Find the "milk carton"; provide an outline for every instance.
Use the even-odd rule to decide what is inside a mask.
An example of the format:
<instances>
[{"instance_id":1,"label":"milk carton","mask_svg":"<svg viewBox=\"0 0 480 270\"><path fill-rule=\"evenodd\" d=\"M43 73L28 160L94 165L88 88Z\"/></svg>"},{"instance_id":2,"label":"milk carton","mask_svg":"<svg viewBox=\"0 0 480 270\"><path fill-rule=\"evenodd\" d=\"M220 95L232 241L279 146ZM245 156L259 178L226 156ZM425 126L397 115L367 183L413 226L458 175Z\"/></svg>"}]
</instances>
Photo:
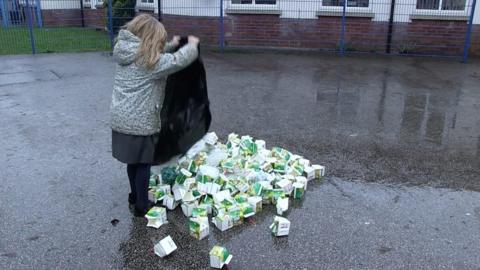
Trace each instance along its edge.
<instances>
[{"instance_id":1,"label":"milk carton","mask_svg":"<svg viewBox=\"0 0 480 270\"><path fill-rule=\"evenodd\" d=\"M165 223L167 223L167 218L166 209L162 207L155 207L157 206L153 207L146 213L145 217L148 220L147 227L153 227L158 229L159 227Z\"/></svg>"},{"instance_id":2,"label":"milk carton","mask_svg":"<svg viewBox=\"0 0 480 270\"><path fill-rule=\"evenodd\" d=\"M271 224L270 228L273 235L278 236L285 236L289 234L290 225L290 221L285 218L277 216L274 218L274 222Z\"/></svg>"},{"instance_id":3,"label":"milk carton","mask_svg":"<svg viewBox=\"0 0 480 270\"><path fill-rule=\"evenodd\" d=\"M154 246L154 250L155 254L163 258L164 257L170 254L175 250L177 249L177 247L173 240L170 236L167 236Z\"/></svg>"},{"instance_id":4,"label":"milk carton","mask_svg":"<svg viewBox=\"0 0 480 270\"><path fill-rule=\"evenodd\" d=\"M210 252L209 254L210 256L210 267L218 269L222 269L224 265L228 265L233 257L228 251L226 248L218 246L214 246Z\"/></svg>"}]
</instances>

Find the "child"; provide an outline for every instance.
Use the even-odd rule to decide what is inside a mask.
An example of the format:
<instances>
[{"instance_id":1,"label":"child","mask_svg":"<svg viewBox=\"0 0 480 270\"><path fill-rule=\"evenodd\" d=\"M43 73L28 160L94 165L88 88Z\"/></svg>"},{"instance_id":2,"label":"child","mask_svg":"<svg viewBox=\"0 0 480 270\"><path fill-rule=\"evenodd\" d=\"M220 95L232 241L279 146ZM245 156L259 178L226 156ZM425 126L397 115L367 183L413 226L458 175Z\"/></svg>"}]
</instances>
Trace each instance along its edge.
<instances>
[{"instance_id":1,"label":"child","mask_svg":"<svg viewBox=\"0 0 480 270\"><path fill-rule=\"evenodd\" d=\"M140 14L125 25L124 29L120 31L113 52L113 58L117 62L111 106L112 152L113 157L122 162L127 164L127 171L131 189L128 199L130 204L135 204L135 216L143 216L149 209L148 192L148 186L151 164L156 163L155 158L156 144L158 143L161 126L160 114L165 94L165 88L167 76L189 66L197 57L199 39L193 36L189 36L187 44L174 53L170 53L179 43L179 37L175 36L171 42L166 43L167 34L163 25L150 15Z\"/></svg>"}]
</instances>

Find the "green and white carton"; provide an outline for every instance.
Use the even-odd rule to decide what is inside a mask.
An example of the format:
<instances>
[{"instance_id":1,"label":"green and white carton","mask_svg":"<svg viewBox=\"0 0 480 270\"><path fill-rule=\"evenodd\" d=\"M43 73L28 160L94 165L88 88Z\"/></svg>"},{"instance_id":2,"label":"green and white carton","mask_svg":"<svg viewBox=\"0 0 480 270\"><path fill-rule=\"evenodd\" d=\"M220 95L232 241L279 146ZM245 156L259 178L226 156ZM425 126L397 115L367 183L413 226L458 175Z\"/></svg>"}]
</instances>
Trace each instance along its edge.
<instances>
[{"instance_id":1,"label":"green and white carton","mask_svg":"<svg viewBox=\"0 0 480 270\"><path fill-rule=\"evenodd\" d=\"M315 174L315 178L319 179L323 177L325 173L325 167L320 165L312 165L312 167L314 170Z\"/></svg>"},{"instance_id":2,"label":"green and white carton","mask_svg":"<svg viewBox=\"0 0 480 270\"><path fill-rule=\"evenodd\" d=\"M304 174L308 181L309 179L309 181L315 179L316 175L315 177L315 170L314 168L310 166L306 166L304 169Z\"/></svg>"},{"instance_id":3,"label":"green and white carton","mask_svg":"<svg viewBox=\"0 0 480 270\"><path fill-rule=\"evenodd\" d=\"M293 194L294 199L300 199L302 198L305 191L305 185L303 183L297 182L293 184L294 192L293 191L294 195Z\"/></svg>"},{"instance_id":4,"label":"green and white carton","mask_svg":"<svg viewBox=\"0 0 480 270\"><path fill-rule=\"evenodd\" d=\"M177 247L173 240L170 236L167 236L154 246L154 250L155 254L163 258L164 257L170 254L177 249Z\"/></svg>"},{"instance_id":5,"label":"green and white carton","mask_svg":"<svg viewBox=\"0 0 480 270\"><path fill-rule=\"evenodd\" d=\"M192 215L193 209L197 207L198 205L197 201L192 201L194 202L183 202L181 205L182 211L186 217L191 217Z\"/></svg>"},{"instance_id":6,"label":"green and white carton","mask_svg":"<svg viewBox=\"0 0 480 270\"><path fill-rule=\"evenodd\" d=\"M166 196L165 194L163 201L163 205L167 207L169 210L173 210L179 205L179 201L176 201L172 195L171 194L167 194Z\"/></svg>"},{"instance_id":7,"label":"green and white carton","mask_svg":"<svg viewBox=\"0 0 480 270\"><path fill-rule=\"evenodd\" d=\"M258 182L255 183L251 185L249 193L252 195L257 196L261 196L263 188L262 184Z\"/></svg>"},{"instance_id":8,"label":"green and white carton","mask_svg":"<svg viewBox=\"0 0 480 270\"><path fill-rule=\"evenodd\" d=\"M279 215L283 215L284 212L288 210L289 200L288 198L279 198L276 205L277 213Z\"/></svg>"},{"instance_id":9,"label":"green and white carton","mask_svg":"<svg viewBox=\"0 0 480 270\"><path fill-rule=\"evenodd\" d=\"M285 179L283 179L276 183L276 186L284 191L285 194L289 196L291 193L293 189L292 182L290 180L283 178Z\"/></svg>"},{"instance_id":10,"label":"green and white carton","mask_svg":"<svg viewBox=\"0 0 480 270\"><path fill-rule=\"evenodd\" d=\"M192 213L192 217L206 217L208 216L207 211L208 210L204 207L198 207L200 206L193 208Z\"/></svg>"},{"instance_id":11,"label":"green and white carton","mask_svg":"<svg viewBox=\"0 0 480 270\"><path fill-rule=\"evenodd\" d=\"M238 204L238 206L240 209L240 214L242 218L248 218L256 214L252 206L247 202L245 202L243 203Z\"/></svg>"},{"instance_id":12,"label":"green and white carton","mask_svg":"<svg viewBox=\"0 0 480 270\"><path fill-rule=\"evenodd\" d=\"M189 227L190 235L194 237L199 240L201 240L207 236L208 236L209 232L208 217L202 218L193 218L193 217L189 219ZM206 223L205 221L206 218Z\"/></svg>"},{"instance_id":13,"label":"green and white carton","mask_svg":"<svg viewBox=\"0 0 480 270\"><path fill-rule=\"evenodd\" d=\"M209 254L210 256L210 266L213 268L218 269L222 269L224 265L228 265L232 259L233 257L228 251L226 248L218 246L214 246L210 252Z\"/></svg>"},{"instance_id":14,"label":"green and white carton","mask_svg":"<svg viewBox=\"0 0 480 270\"><path fill-rule=\"evenodd\" d=\"M177 176L175 180L176 183L182 185L185 181L188 178L192 177L193 174L189 171L186 169L182 168Z\"/></svg>"},{"instance_id":15,"label":"green and white carton","mask_svg":"<svg viewBox=\"0 0 480 270\"><path fill-rule=\"evenodd\" d=\"M254 212L257 213L261 211L262 209L262 197L258 196L248 197L247 201L252 207Z\"/></svg>"},{"instance_id":16,"label":"green and white carton","mask_svg":"<svg viewBox=\"0 0 480 270\"><path fill-rule=\"evenodd\" d=\"M163 224L167 223L167 218L166 209L162 207L155 207L157 206L153 207L146 213L145 217L148 220L147 227L153 227L158 229Z\"/></svg>"},{"instance_id":17,"label":"green and white carton","mask_svg":"<svg viewBox=\"0 0 480 270\"><path fill-rule=\"evenodd\" d=\"M233 227L233 221L231 217L228 215L223 213L218 215L213 218L212 222L220 231L224 231Z\"/></svg>"},{"instance_id":18,"label":"green and white carton","mask_svg":"<svg viewBox=\"0 0 480 270\"><path fill-rule=\"evenodd\" d=\"M175 184L173 188L172 189L175 201L180 201L186 194L187 193L187 189L185 189L185 187L179 184Z\"/></svg>"},{"instance_id":19,"label":"green and white carton","mask_svg":"<svg viewBox=\"0 0 480 270\"><path fill-rule=\"evenodd\" d=\"M285 218L277 216L274 218L274 222L270 225L270 229L273 235L278 236L285 236L289 234L290 225L290 221Z\"/></svg>"},{"instance_id":20,"label":"green and white carton","mask_svg":"<svg viewBox=\"0 0 480 270\"><path fill-rule=\"evenodd\" d=\"M194 188L196 184L196 179L192 177L191 177L189 178L188 178L184 181L183 186L188 190Z\"/></svg>"},{"instance_id":21,"label":"green and white carton","mask_svg":"<svg viewBox=\"0 0 480 270\"><path fill-rule=\"evenodd\" d=\"M298 176L295 179L295 181L296 183L300 183L304 185L304 190L307 190L307 186L308 182L307 178L303 176Z\"/></svg>"}]
</instances>

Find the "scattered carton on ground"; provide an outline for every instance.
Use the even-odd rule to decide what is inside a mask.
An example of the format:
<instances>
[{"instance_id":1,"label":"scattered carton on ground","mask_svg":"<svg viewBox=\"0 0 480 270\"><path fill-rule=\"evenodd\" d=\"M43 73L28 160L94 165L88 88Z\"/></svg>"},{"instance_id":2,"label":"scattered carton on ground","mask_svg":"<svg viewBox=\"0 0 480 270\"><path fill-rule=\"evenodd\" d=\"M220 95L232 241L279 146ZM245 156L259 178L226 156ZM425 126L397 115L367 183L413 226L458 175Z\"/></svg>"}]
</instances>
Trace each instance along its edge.
<instances>
[{"instance_id":1,"label":"scattered carton on ground","mask_svg":"<svg viewBox=\"0 0 480 270\"><path fill-rule=\"evenodd\" d=\"M288 198L279 198L277 201L276 207L277 209L277 214L280 215L284 215L282 214L288 210L288 206L289 202Z\"/></svg>"},{"instance_id":2,"label":"scattered carton on ground","mask_svg":"<svg viewBox=\"0 0 480 270\"><path fill-rule=\"evenodd\" d=\"M300 182L297 182L293 184L294 191L293 196L294 199L300 199L302 198L305 191L305 184Z\"/></svg>"},{"instance_id":3,"label":"scattered carton on ground","mask_svg":"<svg viewBox=\"0 0 480 270\"><path fill-rule=\"evenodd\" d=\"M307 165L304 169L305 176L309 181L315 179L315 169L312 167L308 166Z\"/></svg>"},{"instance_id":4,"label":"scattered carton on ground","mask_svg":"<svg viewBox=\"0 0 480 270\"><path fill-rule=\"evenodd\" d=\"M256 213L260 212L262 209L262 197L258 196L253 196L255 197L249 197L247 200L248 203L253 207L253 211Z\"/></svg>"},{"instance_id":5,"label":"scattered carton on ground","mask_svg":"<svg viewBox=\"0 0 480 270\"><path fill-rule=\"evenodd\" d=\"M274 218L274 222L270 225L270 229L273 235L278 236L285 236L289 234L290 225L290 221L285 218L277 216Z\"/></svg>"},{"instance_id":6,"label":"scattered carton on ground","mask_svg":"<svg viewBox=\"0 0 480 270\"><path fill-rule=\"evenodd\" d=\"M154 246L154 250L155 254L163 258L164 257L170 254L177 249L177 247L173 240L170 236L167 236Z\"/></svg>"},{"instance_id":7,"label":"scattered carton on ground","mask_svg":"<svg viewBox=\"0 0 480 270\"><path fill-rule=\"evenodd\" d=\"M315 178L319 179L323 177L325 173L325 167L320 165L312 165L312 167L315 173Z\"/></svg>"},{"instance_id":8,"label":"scattered carton on ground","mask_svg":"<svg viewBox=\"0 0 480 270\"><path fill-rule=\"evenodd\" d=\"M229 215L225 214L220 214L214 217L212 222L220 231L224 231L233 227L233 222L232 218Z\"/></svg>"},{"instance_id":9,"label":"scattered carton on ground","mask_svg":"<svg viewBox=\"0 0 480 270\"><path fill-rule=\"evenodd\" d=\"M222 269L224 265L228 265L232 259L233 257L228 251L226 248L218 246L214 246L210 252L209 254L210 256L210 267L218 269Z\"/></svg>"},{"instance_id":10,"label":"scattered carton on ground","mask_svg":"<svg viewBox=\"0 0 480 270\"><path fill-rule=\"evenodd\" d=\"M175 201L175 200L173 196L174 195L168 194L164 197L163 201L163 205L167 207L169 210L173 210L179 205L179 201Z\"/></svg>"},{"instance_id":11,"label":"scattered carton on ground","mask_svg":"<svg viewBox=\"0 0 480 270\"><path fill-rule=\"evenodd\" d=\"M195 201L196 202L183 202L181 205L182 211L186 217L191 217L192 215L193 209L197 207L198 205L199 204Z\"/></svg>"},{"instance_id":12,"label":"scattered carton on ground","mask_svg":"<svg viewBox=\"0 0 480 270\"><path fill-rule=\"evenodd\" d=\"M153 207L147 212L145 216L148 220L147 227L153 227L158 229L163 224L167 223L167 218L166 209L162 207L155 207L157 206Z\"/></svg>"},{"instance_id":13,"label":"scattered carton on ground","mask_svg":"<svg viewBox=\"0 0 480 270\"><path fill-rule=\"evenodd\" d=\"M209 230L208 217L196 217L198 218L191 217L189 221L189 227L190 235L194 237L199 240L201 240L207 236L208 236L209 232Z\"/></svg>"}]
</instances>

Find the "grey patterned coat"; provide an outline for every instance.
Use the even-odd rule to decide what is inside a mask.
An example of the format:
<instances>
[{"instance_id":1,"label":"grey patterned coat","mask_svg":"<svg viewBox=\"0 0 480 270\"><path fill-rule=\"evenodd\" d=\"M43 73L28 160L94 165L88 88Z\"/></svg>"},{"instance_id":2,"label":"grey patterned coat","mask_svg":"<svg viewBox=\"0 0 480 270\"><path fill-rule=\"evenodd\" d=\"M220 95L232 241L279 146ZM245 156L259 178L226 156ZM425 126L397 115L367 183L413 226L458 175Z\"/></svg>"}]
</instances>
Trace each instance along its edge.
<instances>
[{"instance_id":1,"label":"grey patterned coat","mask_svg":"<svg viewBox=\"0 0 480 270\"><path fill-rule=\"evenodd\" d=\"M172 44L167 44L163 53L154 69L150 70L140 67L135 64L136 57L140 46L141 40L129 31L125 30L120 30L118 37L117 42L114 48L113 57L117 64L116 69L112 99L110 110L111 114L111 128L116 131L125 134L147 136L160 132L161 125L160 114L165 94L165 88L167 76L178 71L192 63L198 56L198 51L196 46L191 44L186 45L173 54L168 52L173 49Z\"/></svg>"}]
</instances>

